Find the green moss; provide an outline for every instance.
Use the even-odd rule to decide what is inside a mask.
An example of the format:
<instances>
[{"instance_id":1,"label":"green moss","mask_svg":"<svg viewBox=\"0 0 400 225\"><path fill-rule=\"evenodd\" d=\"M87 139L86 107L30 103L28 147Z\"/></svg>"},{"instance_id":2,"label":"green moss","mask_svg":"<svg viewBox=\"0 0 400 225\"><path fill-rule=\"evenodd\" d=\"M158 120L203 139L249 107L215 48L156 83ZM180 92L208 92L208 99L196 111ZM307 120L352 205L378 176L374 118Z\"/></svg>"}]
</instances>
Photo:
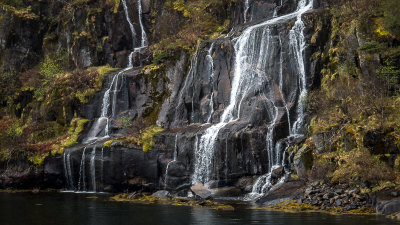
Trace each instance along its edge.
<instances>
[{"instance_id":1,"label":"green moss","mask_svg":"<svg viewBox=\"0 0 400 225\"><path fill-rule=\"evenodd\" d=\"M322 20L320 19L318 19L317 22L316 26L314 30L314 33L311 38L311 42L312 44L316 44L317 40L317 39L319 35L322 30L323 26Z\"/></svg>"},{"instance_id":2,"label":"green moss","mask_svg":"<svg viewBox=\"0 0 400 225\"><path fill-rule=\"evenodd\" d=\"M66 147L73 146L71 145L77 144L77 141L80 134L83 130L85 125L88 121L87 119L78 118L74 118L71 122L71 126L69 130L69 134L70 134L69 138L67 139L63 142L63 146Z\"/></svg>"},{"instance_id":3,"label":"green moss","mask_svg":"<svg viewBox=\"0 0 400 225\"><path fill-rule=\"evenodd\" d=\"M7 150L1 150L0 153L0 161L3 162L4 162L10 159L11 157L11 151Z\"/></svg>"},{"instance_id":4,"label":"green moss","mask_svg":"<svg viewBox=\"0 0 400 225\"><path fill-rule=\"evenodd\" d=\"M38 165L40 166L44 164L44 160L51 154L47 153L43 154L41 153L35 153L28 156L28 160L34 164L34 165Z\"/></svg>"},{"instance_id":5,"label":"green moss","mask_svg":"<svg viewBox=\"0 0 400 225\"><path fill-rule=\"evenodd\" d=\"M103 146L106 147L110 147L113 142L113 140L109 140L109 141L104 142Z\"/></svg>"},{"instance_id":6,"label":"green moss","mask_svg":"<svg viewBox=\"0 0 400 225\"><path fill-rule=\"evenodd\" d=\"M376 53L382 51L384 48L385 47L383 43L381 43L374 41L370 41L363 44L363 45L359 47L359 50L368 52L369 53Z\"/></svg>"},{"instance_id":7,"label":"green moss","mask_svg":"<svg viewBox=\"0 0 400 225\"><path fill-rule=\"evenodd\" d=\"M19 18L23 19L24 20L35 20L39 19L39 16L32 12L32 6L29 6L25 8L21 7L17 7L11 6L13 5L18 6L17 5L21 6L23 4L16 4L11 3L12 5L9 5L2 2L0 2L0 5L4 7L9 11Z\"/></svg>"},{"instance_id":8,"label":"green moss","mask_svg":"<svg viewBox=\"0 0 400 225\"><path fill-rule=\"evenodd\" d=\"M166 51L160 50L155 50L153 53L153 64L157 64L156 65L166 61L166 60L170 58L170 55L165 52Z\"/></svg>"},{"instance_id":9,"label":"green moss","mask_svg":"<svg viewBox=\"0 0 400 225\"><path fill-rule=\"evenodd\" d=\"M118 194L110 198L110 200L120 202L130 202L142 204L164 204L176 206L186 206L205 207L217 210L222 210L231 211L235 210L233 206L214 201L208 200L202 200L198 201L190 200L186 198L176 197L178 198L167 197L169 198L160 198L146 193L142 194L139 194L135 196L131 196L126 193Z\"/></svg>"},{"instance_id":10,"label":"green moss","mask_svg":"<svg viewBox=\"0 0 400 225\"><path fill-rule=\"evenodd\" d=\"M141 143L143 147L143 151L146 152L150 150L152 150L152 148L154 144L153 140L153 136L158 133L163 131L164 130L162 127L154 126L150 126L141 132L141 138L139 142L140 145Z\"/></svg>"},{"instance_id":11,"label":"green moss","mask_svg":"<svg viewBox=\"0 0 400 225\"><path fill-rule=\"evenodd\" d=\"M281 211L289 213L312 213L316 212L321 213L326 213L336 215L344 214L357 215L372 215L376 214L374 210L373 209L368 207L364 207L352 210L346 211L342 211L344 210L340 207L327 207L327 208L323 210L318 208L317 206L313 206L308 204L297 203L297 202L298 201L295 200L291 201L284 201L273 206L261 208L259 207L252 207L255 209L263 209L275 211Z\"/></svg>"}]
</instances>

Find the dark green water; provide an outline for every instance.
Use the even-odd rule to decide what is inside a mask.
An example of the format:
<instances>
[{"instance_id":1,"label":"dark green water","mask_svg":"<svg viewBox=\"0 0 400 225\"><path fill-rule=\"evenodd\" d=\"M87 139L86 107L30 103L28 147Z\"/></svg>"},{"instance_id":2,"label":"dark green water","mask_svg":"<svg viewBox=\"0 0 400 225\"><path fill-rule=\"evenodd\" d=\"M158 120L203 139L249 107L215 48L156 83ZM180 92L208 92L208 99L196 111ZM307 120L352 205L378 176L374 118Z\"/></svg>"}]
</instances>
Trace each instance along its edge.
<instances>
[{"instance_id":1,"label":"dark green water","mask_svg":"<svg viewBox=\"0 0 400 225\"><path fill-rule=\"evenodd\" d=\"M114 202L107 201L108 196L101 195L94 199L90 195L67 193L42 193L38 194L26 193L17 193L13 194L5 193L0 193L0 225L95 225L176 225L194 225L203 224L207 225L242 224L301 225L316 225L329 224L336 225L400 224L381 216L334 216L322 214L293 214L276 212L272 212L261 210L241 209L231 212L223 212L205 208L191 207L178 207L167 205L148 205Z\"/></svg>"}]
</instances>

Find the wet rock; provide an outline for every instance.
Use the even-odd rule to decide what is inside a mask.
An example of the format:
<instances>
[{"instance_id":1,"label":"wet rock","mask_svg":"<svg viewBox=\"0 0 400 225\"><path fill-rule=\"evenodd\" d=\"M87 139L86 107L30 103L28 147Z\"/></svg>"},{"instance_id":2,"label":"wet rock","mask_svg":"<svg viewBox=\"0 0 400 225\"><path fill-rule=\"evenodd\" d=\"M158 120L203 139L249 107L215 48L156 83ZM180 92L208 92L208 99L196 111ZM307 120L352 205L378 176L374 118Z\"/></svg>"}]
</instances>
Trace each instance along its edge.
<instances>
[{"instance_id":1,"label":"wet rock","mask_svg":"<svg viewBox=\"0 0 400 225\"><path fill-rule=\"evenodd\" d=\"M274 179L279 179L284 173L284 167L282 166L280 166L276 168L271 171L271 178Z\"/></svg>"},{"instance_id":2,"label":"wet rock","mask_svg":"<svg viewBox=\"0 0 400 225\"><path fill-rule=\"evenodd\" d=\"M311 183L312 188L313 187L316 187L320 185L320 182L319 181L315 181Z\"/></svg>"},{"instance_id":3,"label":"wet rock","mask_svg":"<svg viewBox=\"0 0 400 225\"><path fill-rule=\"evenodd\" d=\"M252 191L253 183L253 178L251 177L244 177L240 178L236 183L235 186L239 188L243 191L246 192L250 192Z\"/></svg>"},{"instance_id":4,"label":"wet rock","mask_svg":"<svg viewBox=\"0 0 400 225\"><path fill-rule=\"evenodd\" d=\"M395 200L390 200L377 202L376 209L377 213L385 214L387 215L395 213L400 211L400 199L393 199Z\"/></svg>"},{"instance_id":5,"label":"wet rock","mask_svg":"<svg viewBox=\"0 0 400 225\"><path fill-rule=\"evenodd\" d=\"M391 192L391 196L396 197L398 196L398 192Z\"/></svg>"},{"instance_id":6,"label":"wet rock","mask_svg":"<svg viewBox=\"0 0 400 225\"><path fill-rule=\"evenodd\" d=\"M142 196L142 193L140 192L135 192L131 193L128 197L128 199L131 199L136 198Z\"/></svg>"},{"instance_id":7,"label":"wet rock","mask_svg":"<svg viewBox=\"0 0 400 225\"><path fill-rule=\"evenodd\" d=\"M327 193L323 195L323 199L329 199L333 197L335 195L332 193Z\"/></svg>"},{"instance_id":8,"label":"wet rock","mask_svg":"<svg viewBox=\"0 0 400 225\"><path fill-rule=\"evenodd\" d=\"M354 194L359 194L360 193L360 189L358 188L354 188L352 189L347 193L351 195Z\"/></svg>"},{"instance_id":9,"label":"wet rock","mask_svg":"<svg viewBox=\"0 0 400 225\"><path fill-rule=\"evenodd\" d=\"M300 198L304 192L304 188L305 183L304 182L299 180L300 181L291 181L284 183L276 185L274 188L269 191L267 195L257 200L258 205L259 204L268 204L269 201L271 201L279 199L290 199L288 200L296 199Z\"/></svg>"},{"instance_id":10,"label":"wet rock","mask_svg":"<svg viewBox=\"0 0 400 225\"><path fill-rule=\"evenodd\" d=\"M152 194L152 196L165 199L169 197L170 197L170 193L166 190L161 190L159 191L158 191Z\"/></svg>"},{"instance_id":11,"label":"wet rock","mask_svg":"<svg viewBox=\"0 0 400 225\"><path fill-rule=\"evenodd\" d=\"M343 189L336 189L335 192L336 194L341 195L343 193Z\"/></svg>"},{"instance_id":12,"label":"wet rock","mask_svg":"<svg viewBox=\"0 0 400 225\"><path fill-rule=\"evenodd\" d=\"M335 202L335 206L337 207L342 206L343 202L341 199L337 199Z\"/></svg>"},{"instance_id":13,"label":"wet rock","mask_svg":"<svg viewBox=\"0 0 400 225\"><path fill-rule=\"evenodd\" d=\"M315 189L314 191L312 187L308 187L305 191L305 196L308 196L313 194L316 193Z\"/></svg>"},{"instance_id":14,"label":"wet rock","mask_svg":"<svg viewBox=\"0 0 400 225\"><path fill-rule=\"evenodd\" d=\"M207 199L211 197L212 194L210 190L209 190L202 184L199 184L195 185L190 188L193 193L197 196L203 199Z\"/></svg>"}]
</instances>

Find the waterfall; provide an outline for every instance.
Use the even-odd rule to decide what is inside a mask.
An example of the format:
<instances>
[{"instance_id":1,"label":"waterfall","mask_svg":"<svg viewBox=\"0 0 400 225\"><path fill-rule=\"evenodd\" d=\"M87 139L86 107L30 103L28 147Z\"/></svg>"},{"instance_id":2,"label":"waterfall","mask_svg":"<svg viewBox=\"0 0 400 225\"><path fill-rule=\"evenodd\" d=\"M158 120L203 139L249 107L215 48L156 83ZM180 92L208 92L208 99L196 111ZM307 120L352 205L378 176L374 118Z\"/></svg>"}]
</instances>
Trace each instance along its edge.
<instances>
[{"instance_id":1,"label":"waterfall","mask_svg":"<svg viewBox=\"0 0 400 225\"><path fill-rule=\"evenodd\" d=\"M301 18L302 14L298 14L296 21L293 27L290 31L290 37L289 35L291 49L296 59L297 63L297 67L300 73L299 82L300 89L300 93L297 110L296 109L297 118L293 125L291 134L298 135L301 131L304 125L304 101L307 95L306 78L305 68L304 61L304 52L306 45L304 33L305 26ZM304 2L305 5L305 0L300 2Z\"/></svg>"},{"instance_id":2,"label":"waterfall","mask_svg":"<svg viewBox=\"0 0 400 225\"><path fill-rule=\"evenodd\" d=\"M248 22L247 21L247 14L250 7L250 5L249 0L245 0L244 5L244 13L243 18L244 16L244 23Z\"/></svg>"},{"instance_id":3,"label":"waterfall","mask_svg":"<svg viewBox=\"0 0 400 225\"><path fill-rule=\"evenodd\" d=\"M132 22L129 15L129 11L126 3L126 0L121 0L125 14L126 21L128 22L130 29L132 37L132 45L133 43L132 47L133 46L137 45L135 44L136 32L135 30ZM139 1L141 0L137 0Z\"/></svg>"},{"instance_id":4,"label":"waterfall","mask_svg":"<svg viewBox=\"0 0 400 225\"><path fill-rule=\"evenodd\" d=\"M64 151L63 156L63 160L64 172L66 180L66 189L69 190L73 190L75 189L73 181L73 176L72 171L71 160L70 155L71 157L71 151Z\"/></svg>"},{"instance_id":5,"label":"waterfall","mask_svg":"<svg viewBox=\"0 0 400 225\"><path fill-rule=\"evenodd\" d=\"M177 146L178 134L176 134L175 139L174 145L173 160L169 162L168 163L166 168L164 184L164 189L166 189L168 184L168 173L170 164L177 161L177 154L178 156L177 151L178 153L177 148Z\"/></svg>"},{"instance_id":6,"label":"waterfall","mask_svg":"<svg viewBox=\"0 0 400 225\"><path fill-rule=\"evenodd\" d=\"M104 171L103 173L104 165L104 147L102 147L101 154L101 177L100 176L101 184L101 190L104 190Z\"/></svg>"},{"instance_id":7,"label":"waterfall","mask_svg":"<svg viewBox=\"0 0 400 225\"><path fill-rule=\"evenodd\" d=\"M96 176L95 161L96 151L96 147L93 147L91 154L90 163L90 174L92 189L93 192L96 192L97 188L96 190Z\"/></svg>"},{"instance_id":8,"label":"waterfall","mask_svg":"<svg viewBox=\"0 0 400 225\"><path fill-rule=\"evenodd\" d=\"M297 10L292 13L274 18L252 26L245 29L237 39L234 46L235 52L235 59L233 80L231 82L231 90L229 104L224 110L219 122L206 129L201 136L197 146L195 146L195 159L194 172L192 176L192 184L202 183L206 185L212 179L211 175L214 168L213 162L214 158L214 150L219 131L229 123L240 119L242 102L247 98L256 92L262 91L265 99L269 107L269 115L271 122L267 129L266 143L269 161L269 173L275 168L282 165L282 147L286 139L276 141L274 136L276 123L278 123L281 115L287 114L287 119L289 124L290 136L296 136L300 135L301 129L304 124L304 104L302 100L306 97L307 93L306 86L306 77L303 58L305 43L303 31L304 31L304 25L301 19L303 13L312 8L313 2L312 0L307 4L306 0L299 0ZM283 79L283 70L282 66L283 62L283 45L279 35L278 42L272 32L273 26L292 19L297 19L289 34L289 44L290 50L296 61L296 76L299 78L294 87L285 87ZM291 128L288 102L293 103L295 99L295 93L285 97L284 90L285 89L294 89L300 93L296 111L296 118ZM272 174L268 173L259 178L253 188L254 192L264 192L269 189L271 185L269 181ZM274 55L276 42L280 44L279 73L277 78L273 77L271 68L277 64Z\"/></svg>"},{"instance_id":9,"label":"waterfall","mask_svg":"<svg viewBox=\"0 0 400 225\"><path fill-rule=\"evenodd\" d=\"M141 0L137 0L138 7L139 23L141 31L141 47L143 47L147 46L147 36L145 31L144 28L142 20L142 5Z\"/></svg>"},{"instance_id":10,"label":"waterfall","mask_svg":"<svg viewBox=\"0 0 400 225\"><path fill-rule=\"evenodd\" d=\"M134 51L131 52L128 57L128 64L125 69L121 70L115 75L113 77L110 83L103 96L101 112L101 116L95 121L87 135L83 143L91 143L108 138L110 134L110 117L114 119L117 114L117 107L118 103L117 98L118 94L122 89L125 83L125 78L124 73L129 70L133 68L133 54L141 51L139 50L147 46L147 37L143 27L142 18L142 11L141 0L138 0L139 22L141 30L141 45L136 48L134 47ZM129 25L132 37L132 43L135 47L135 42L136 32L133 25L129 15L129 11L125 0L121 0L125 14L125 18Z\"/></svg>"},{"instance_id":11,"label":"waterfall","mask_svg":"<svg viewBox=\"0 0 400 225\"><path fill-rule=\"evenodd\" d=\"M78 186L78 191L86 191L86 183L85 170L86 172L85 163L85 154L87 146L83 150L81 159L79 175Z\"/></svg>"},{"instance_id":12,"label":"waterfall","mask_svg":"<svg viewBox=\"0 0 400 225\"><path fill-rule=\"evenodd\" d=\"M304 35L304 24L301 18L304 12L312 8L313 2L312 0L307 4L305 0L299 0L295 23L289 33L289 45L291 53L294 57L297 64L296 68L298 72L298 86L300 94L298 98L296 112L296 119L291 128L289 109L283 93L283 84L282 65L283 61L282 56L282 50L280 56L280 74L279 89L282 101L285 108L288 120L289 132L289 136L276 142L275 146L271 148L274 142L273 137L273 131L270 127L267 133L267 144L269 160L269 173L259 177L253 186L252 195L259 195L267 192L272 187L271 178L271 173L274 169L285 165L285 154L281 155L288 149L288 138L300 136L302 135L301 131L304 124L304 100L307 95L306 82L306 77L304 61L304 52L306 45ZM282 49L282 41L280 36L279 38L280 48ZM278 182L279 183L284 182L284 177ZM286 148L281 148L284 143ZM276 126L272 123L272 127Z\"/></svg>"}]
</instances>

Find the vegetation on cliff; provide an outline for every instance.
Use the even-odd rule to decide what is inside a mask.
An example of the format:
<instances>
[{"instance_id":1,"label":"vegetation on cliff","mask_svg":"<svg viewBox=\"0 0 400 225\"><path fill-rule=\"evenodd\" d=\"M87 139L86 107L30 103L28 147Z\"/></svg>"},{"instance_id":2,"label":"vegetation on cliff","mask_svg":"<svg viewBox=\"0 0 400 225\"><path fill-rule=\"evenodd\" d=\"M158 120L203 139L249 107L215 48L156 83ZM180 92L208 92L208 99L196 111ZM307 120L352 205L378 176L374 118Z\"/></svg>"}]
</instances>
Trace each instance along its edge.
<instances>
[{"instance_id":1,"label":"vegetation on cliff","mask_svg":"<svg viewBox=\"0 0 400 225\"><path fill-rule=\"evenodd\" d=\"M373 1L360 0L354 1L332 1L330 10L331 18L330 26L331 30L328 45L313 55L317 58L320 57L323 63L320 88L312 92L308 100L309 111L312 117L309 132L308 146L314 149L314 164L308 177L312 179L322 179L332 183L345 182L370 188L387 186L389 181L390 187L400 188L400 96L400 62L399 9L395 0Z\"/></svg>"}]
</instances>

